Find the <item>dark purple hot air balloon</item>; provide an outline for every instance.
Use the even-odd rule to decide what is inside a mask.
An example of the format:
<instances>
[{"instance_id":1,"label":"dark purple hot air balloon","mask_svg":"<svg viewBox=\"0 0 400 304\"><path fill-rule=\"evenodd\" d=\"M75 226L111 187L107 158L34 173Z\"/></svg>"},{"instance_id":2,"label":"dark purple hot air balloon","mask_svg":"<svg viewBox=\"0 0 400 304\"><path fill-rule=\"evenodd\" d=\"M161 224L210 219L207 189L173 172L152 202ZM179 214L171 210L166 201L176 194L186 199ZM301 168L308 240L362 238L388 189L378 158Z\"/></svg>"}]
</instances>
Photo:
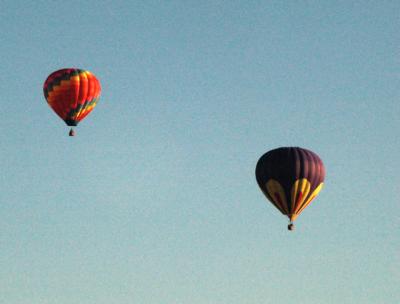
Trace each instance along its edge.
<instances>
[{"instance_id":1,"label":"dark purple hot air balloon","mask_svg":"<svg viewBox=\"0 0 400 304\"><path fill-rule=\"evenodd\" d=\"M259 160L256 167L256 179L259 186L266 197L283 214L289 217L290 223L287 229L294 230L293 222L298 216L311 202L318 194L322 188L324 183L325 171L324 165L318 155L309 150L297 147L282 147L270 151L264 154Z\"/></svg>"}]
</instances>

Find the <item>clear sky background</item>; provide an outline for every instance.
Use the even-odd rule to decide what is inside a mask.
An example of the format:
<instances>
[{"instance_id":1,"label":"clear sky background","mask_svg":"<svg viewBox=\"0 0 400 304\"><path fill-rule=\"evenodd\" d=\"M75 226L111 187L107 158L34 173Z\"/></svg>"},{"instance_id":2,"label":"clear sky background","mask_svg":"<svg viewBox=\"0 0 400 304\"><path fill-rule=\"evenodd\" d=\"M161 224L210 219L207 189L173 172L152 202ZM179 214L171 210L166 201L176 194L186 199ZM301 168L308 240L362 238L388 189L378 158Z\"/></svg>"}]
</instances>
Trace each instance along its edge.
<instances>
[{"instance_id":1,"label":"clear sky background","mask_svg":"<svg viewBox=\"0 0 400 304\"><path fill-rule=\"evenodd\" d=\"M0 4L1 190L0 195L0 304L83 304L136 303L155 304L364 303L396 303L400 302L399 131L399 1L15 1L2 0ZM256 183L254 173L256 162L264 152L281 146L299 146L313 150L323 159L327 172L325 187L317 198L297 219L295 233L287 232L287 220L263 196ZM102 95L97 107L77 128L77 137L69 138L67 126L49 108L43 96L42 83L52 71L66 67L78 67L92 71L102 83Z\"/></svg>"}]
</instances>

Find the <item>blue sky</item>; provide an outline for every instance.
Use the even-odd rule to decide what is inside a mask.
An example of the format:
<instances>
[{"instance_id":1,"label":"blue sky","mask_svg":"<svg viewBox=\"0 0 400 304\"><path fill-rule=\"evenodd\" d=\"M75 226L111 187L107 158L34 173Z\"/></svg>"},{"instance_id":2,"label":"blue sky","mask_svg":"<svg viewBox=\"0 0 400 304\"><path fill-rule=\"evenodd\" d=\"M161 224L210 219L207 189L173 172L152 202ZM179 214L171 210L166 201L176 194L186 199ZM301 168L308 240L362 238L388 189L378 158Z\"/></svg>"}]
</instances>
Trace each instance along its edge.
<instances>
[{"instance_id":1,"label":"blue sky","mask_svg":"<svg viewBox=\"0 0 400 304\"><path fill-rule=\"evenodd\" d=\"M14 304L79 303L221 304L230 303L396 303L400 301L400 246L398 205L400 180L399 91L399 1L195 1L34 1L5 1L0 3L1 128L0 257L0 303ZM327 172L325 187L317 198L298 218L294 234L286 230L287 220L264 198L255 181L254 172L257 159L266 151L281 146L301 146L315 151L324 161ZM67 137L68 127L47 107L41 87L48 74L63 67L78 67L92 71L102 83L102 96L95 110L78 126L76 138Z\"/></svg>"}]
</instances>

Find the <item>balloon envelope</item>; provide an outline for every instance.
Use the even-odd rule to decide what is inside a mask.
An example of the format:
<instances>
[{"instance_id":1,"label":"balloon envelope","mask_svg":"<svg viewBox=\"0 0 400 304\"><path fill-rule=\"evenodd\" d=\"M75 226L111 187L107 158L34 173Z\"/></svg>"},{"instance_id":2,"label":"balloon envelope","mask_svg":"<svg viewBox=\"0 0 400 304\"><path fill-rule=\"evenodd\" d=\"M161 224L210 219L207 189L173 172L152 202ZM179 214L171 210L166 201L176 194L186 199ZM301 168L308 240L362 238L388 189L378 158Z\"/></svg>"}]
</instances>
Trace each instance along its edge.
<instances>
[{"instance_id":1,"label":"balloon envelope","mask_svg":"<svg viewBox=\"0 0 400 304\"><path fill-rule=\"evenodd\" d=\"M67 68L56 71L49 75L44 84L43 88L45 97L49 105L61 119L63 119L68 126L75 126L89 114L93 109L95 107L100 96L101 88L99 81L92 73L86 70L71 68Z\"/></svg>"},{"instance_id":2,"label":"balloon envelope","mask_svg":"<svg viewBox=\"0 0 400 304\"><path fill-rule=\"evenodd\" d=\"M256 166L256 179L260 188L269 201L283 214L289 217L290 221L294 221L297 217L311 202L318 194L323 187L325 175L325 169L322 161L317 154L309 150L297 147L282 147L270 151L264 154L259 160Z\"/></svg>"}]
</instances>

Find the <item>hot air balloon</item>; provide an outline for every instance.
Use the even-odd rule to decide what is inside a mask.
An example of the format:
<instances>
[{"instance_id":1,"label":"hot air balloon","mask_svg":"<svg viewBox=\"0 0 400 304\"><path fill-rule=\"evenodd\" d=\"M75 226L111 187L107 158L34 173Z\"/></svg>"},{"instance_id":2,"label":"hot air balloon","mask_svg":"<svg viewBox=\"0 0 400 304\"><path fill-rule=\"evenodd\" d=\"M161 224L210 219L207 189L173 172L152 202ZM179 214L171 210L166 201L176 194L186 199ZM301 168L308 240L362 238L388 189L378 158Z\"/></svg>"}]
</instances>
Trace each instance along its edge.
<instances>
[{"instance_id":1,"label":"hot air balloon","mask_svg":"<svg viewBox=\"0 0 400 304\"><path fill-rule=\"evenodd\" d=\"M64 120L67 125L72 127L69 133L70 136L74 136L73 126L77 126L79 122L85 118L93 109L95 107L100 96L101 88L99 81L92 73L86 70L71 68L67 68L56 71L49 75L45 82L43 87L44 95L49 105L60 118Z\"/></svg>"},{"instance_id":2,"label":"hot air balloon","mask_svg":"<svg viewBox=\"0 0 400 304\"><path fill-rule=\"evenodd\" d=\"M266 153L258 160L255 173L257 182L262 191L267 198L280 212L288 217L290 222L288 226L288 230L294 230L294 221L298 216L311 202L318 194L324 185L325 169L323 163L317 154L309 150L297 147L282 147L270 151Z\"/></svg>"}]
</instances>

